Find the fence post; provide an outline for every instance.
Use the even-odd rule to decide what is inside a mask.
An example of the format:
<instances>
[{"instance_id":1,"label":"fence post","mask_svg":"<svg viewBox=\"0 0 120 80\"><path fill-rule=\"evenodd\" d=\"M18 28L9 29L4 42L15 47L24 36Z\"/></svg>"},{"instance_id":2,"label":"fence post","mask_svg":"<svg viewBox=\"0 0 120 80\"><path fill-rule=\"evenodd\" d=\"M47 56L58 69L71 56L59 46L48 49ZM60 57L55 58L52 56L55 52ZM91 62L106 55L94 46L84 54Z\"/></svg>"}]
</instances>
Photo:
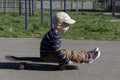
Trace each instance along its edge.
<instances>
[{"instance_id":1,"label":"fence post","mask_svg":"<svg viewBox=\"0 0 120 80\"><path fill-rule=\"evenodd\" d=\"M78 13L78 0L76 0L76 13Z\"/></svg>"},{"instance_id":2,"label":"fence post","mask_svg":"<svg viewBox=\"0 0 120 80\"><path fill-rule=\"evenodd\" d=\"M115 16L115 0L112 0L112 15Z\"/></svg>"},{"instance_id":3,"label":"fence post","mask_svg":"<svg viewBox=\"0 0 120 80\"><path fill-rule=\"evenodd\" d=\"M60 4L61 8L59 9L62 9L62 1L60 1Z\"/></svg>"},{"instance_id":4,"label":"fence post","mask_svg":"<svg viewBox=\"0 0 120 80\"><path fill-rule=\"evenodd\" d=\"M4 7L3 0L2 0L2 4L1 6L2 8L2 12L4 9L3 10Z\"/></svg>"},{"instance_id":5,"label":"fence post","mask_svg":"<svg viewBox=\"0 0 120 80\"><path fill-rule=\"evenodd\" d=\"M52 0L50 0L50 26L52 29L53 24L52 26Z\"/></svg>"},{"instance_id":6,"label":"fence post","mask_svg":"<svg viewBox=\"0 0 120 80\"><path fill-rule=\"evenodd\" d=\"M25 0L25 28L28 29L28 2L29 1Z\"/></svg>"},{"instance_id":7,"label":"fence post","mask_svg":"<svg viewBox=\"0 0 120 80\"><path fill-rule=\"evenodd\" d=\"M5 0L4 5L3 3L4 8L3 6L4 10L5 15L7 11L7 0Z\"/></svg>"},{"instance_id":8,"label":"fence post","mask_svg":"<svg viewBox=\"0 0 120 80\"><path fill-rule=\"evenodd\" d=\"M19 0L19 15L21 16L22 11L21 8L22 10L21 4L21 0Z\"/></svg>"},{"instance_id":9,"label":"fence post","mask_svg":"<svg viewBox=\"0 0 120 80\"><path fill-rule=\"evenodd\" d=\"M14 14L16 10L16 0L14 0Z\"/></svg>"},{"instance_id":10,"label":"fence post","mask_svg":"<svg viewBox=\"0 0 120 80\"><path fill-rule=\"evenodd\" d=\"M64 0L64 12L66 12L66 0Z\"/></svg>"},{"instance_id":11,"label":"fence post","mask_svg":"<svg viewBox=\"0 0 120 80\"><path fill-rule=\"evenodd\" d=\"M36 0L32 0L32 10L32 15L34 15L34 9L36 8L33 8L34 6L34 1Z\"/></svg>"},{"instance_id":12,"label":"fence post","mask_svg":"<svg viewBox=\"0 0 120 80\"><path fill-rule=\"evenodd\" d=\"M41 22L43 25L44 21L44 7L43 0L41 0Z\"/></svg>"},{"instance_id":13,"label":"fence post","mask_svg":"<svg viewBox=\"0 0 120 80\"><path fill-rule=\"evenodd\" d=\"M29 14L30 18L32 14L31 11L31 0L29 0Z\"/></svg>"}]
</instances>

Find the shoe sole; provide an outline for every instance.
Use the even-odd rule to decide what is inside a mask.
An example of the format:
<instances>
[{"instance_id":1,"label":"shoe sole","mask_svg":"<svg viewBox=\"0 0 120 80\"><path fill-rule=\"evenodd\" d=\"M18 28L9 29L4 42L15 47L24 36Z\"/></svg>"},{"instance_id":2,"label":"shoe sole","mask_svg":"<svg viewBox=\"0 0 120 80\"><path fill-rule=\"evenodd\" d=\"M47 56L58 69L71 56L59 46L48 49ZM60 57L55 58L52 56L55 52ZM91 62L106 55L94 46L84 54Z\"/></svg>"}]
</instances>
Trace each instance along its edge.
<instances>
[{"instance_id":1,"label":"shoe sole","mask_svg":"<svg viewBox=\"0 0 120 80\"><path fill-rule=\"evenodd\" d=\"M100 52L98 46L95 50L97 53L98 51L98 54L96 58L90 60L88 63L89 64L93 63L94 61L100 57Z\"/></svg>"}]
</instances>

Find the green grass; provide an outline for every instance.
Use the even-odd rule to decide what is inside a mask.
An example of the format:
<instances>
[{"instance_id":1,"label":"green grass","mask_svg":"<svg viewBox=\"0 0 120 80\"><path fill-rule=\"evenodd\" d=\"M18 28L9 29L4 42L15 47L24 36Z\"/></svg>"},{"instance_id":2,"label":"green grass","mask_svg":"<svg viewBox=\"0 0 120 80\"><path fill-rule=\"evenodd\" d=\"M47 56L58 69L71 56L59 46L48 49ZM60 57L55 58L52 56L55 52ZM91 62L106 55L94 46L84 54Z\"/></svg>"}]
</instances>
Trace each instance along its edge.
<instances>
[{"instance_id":1,"label":"green grass","mask_svg":"<svg viewBox=\"0 0 120 80\"><path fill-rule=\"evenodd\" d=\"M77 21L76 24L70 25L70 29L64 34L62 34L62 37L65 39L70 39L87 40L107 40L114 41L112 40L120 41L120 22L110 22L109 20L117 19L117 18L110 16L103 15L101 12L82 12L82 11L76 14L76 12L74 11L67 11L71 16L73 18ZM42 38L45 33L50 29L49 12L50 11L45 11L45 14L44 19L45 19L44 24L41 24L41 21L40 12L36 12L34 16L30 17L29 18L29 26L27 31L25 28L25 24L24 15L20 16L13 14L9 14L3 15L5 14L0 14L0 37L20 37L25 38L23 37L32 38ZM54 12L56 12L55 10Z\"/></svg>"},{"instance_id":2,"label":"green grass","mask_svg":"<svg viewBox=\"0 0 120 80\"><path fill-rule=\"evenodd\" d=\"M75 16L73 16L77 21L77 23L73 25L69 31L65 36L66 38L66 35L68 39L68 37L71 38L70 36L73 36L73 39L83 39L87 40L85 39L89 40L87 39L92 40L119 40L120 36L120 22L111 22L108 20L117 19L111 16L107 16L103 15L100 13L83 12L84 13L79 13ZM75 14L76 13L72 14L75 15Z\"/></svg>"}]
</instances>

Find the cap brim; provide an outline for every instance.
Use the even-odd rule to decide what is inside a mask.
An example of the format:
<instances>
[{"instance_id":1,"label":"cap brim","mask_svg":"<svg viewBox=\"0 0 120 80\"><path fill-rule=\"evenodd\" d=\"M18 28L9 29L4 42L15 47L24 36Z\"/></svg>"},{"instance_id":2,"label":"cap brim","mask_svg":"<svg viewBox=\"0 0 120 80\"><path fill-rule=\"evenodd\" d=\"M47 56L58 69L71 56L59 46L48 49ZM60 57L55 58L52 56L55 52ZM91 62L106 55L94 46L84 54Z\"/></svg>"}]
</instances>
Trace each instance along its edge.
<instances>
[{"instance_id":1,"label":"cap brim","mask_svg":"<svg viewBox=\"0 0 120 80\"><path fill-rule=\"evenodd\" d=\"M68 19L70 20L66 20L65 23L72 24L74 24L76 21L72 19Z\"/></svg>"}]
</instances>

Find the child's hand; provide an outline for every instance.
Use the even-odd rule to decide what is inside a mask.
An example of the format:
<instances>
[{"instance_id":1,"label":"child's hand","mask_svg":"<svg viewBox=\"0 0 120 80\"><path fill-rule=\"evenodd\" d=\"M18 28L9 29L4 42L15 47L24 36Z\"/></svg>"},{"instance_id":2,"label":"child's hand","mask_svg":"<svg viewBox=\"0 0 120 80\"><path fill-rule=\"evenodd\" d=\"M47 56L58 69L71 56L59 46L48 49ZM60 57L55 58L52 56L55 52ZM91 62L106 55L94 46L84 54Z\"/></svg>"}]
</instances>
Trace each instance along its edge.
<instances>
[{"instance_id":1,"label":"child's hand","mask_svg":"<svg viewBox=\"0 0 120 80\"><path fill-rule=\"evenodd\" d=\"M68 64L69 65L73 65L73 62L70 60Z\"/></svg>"}]
</instances>

